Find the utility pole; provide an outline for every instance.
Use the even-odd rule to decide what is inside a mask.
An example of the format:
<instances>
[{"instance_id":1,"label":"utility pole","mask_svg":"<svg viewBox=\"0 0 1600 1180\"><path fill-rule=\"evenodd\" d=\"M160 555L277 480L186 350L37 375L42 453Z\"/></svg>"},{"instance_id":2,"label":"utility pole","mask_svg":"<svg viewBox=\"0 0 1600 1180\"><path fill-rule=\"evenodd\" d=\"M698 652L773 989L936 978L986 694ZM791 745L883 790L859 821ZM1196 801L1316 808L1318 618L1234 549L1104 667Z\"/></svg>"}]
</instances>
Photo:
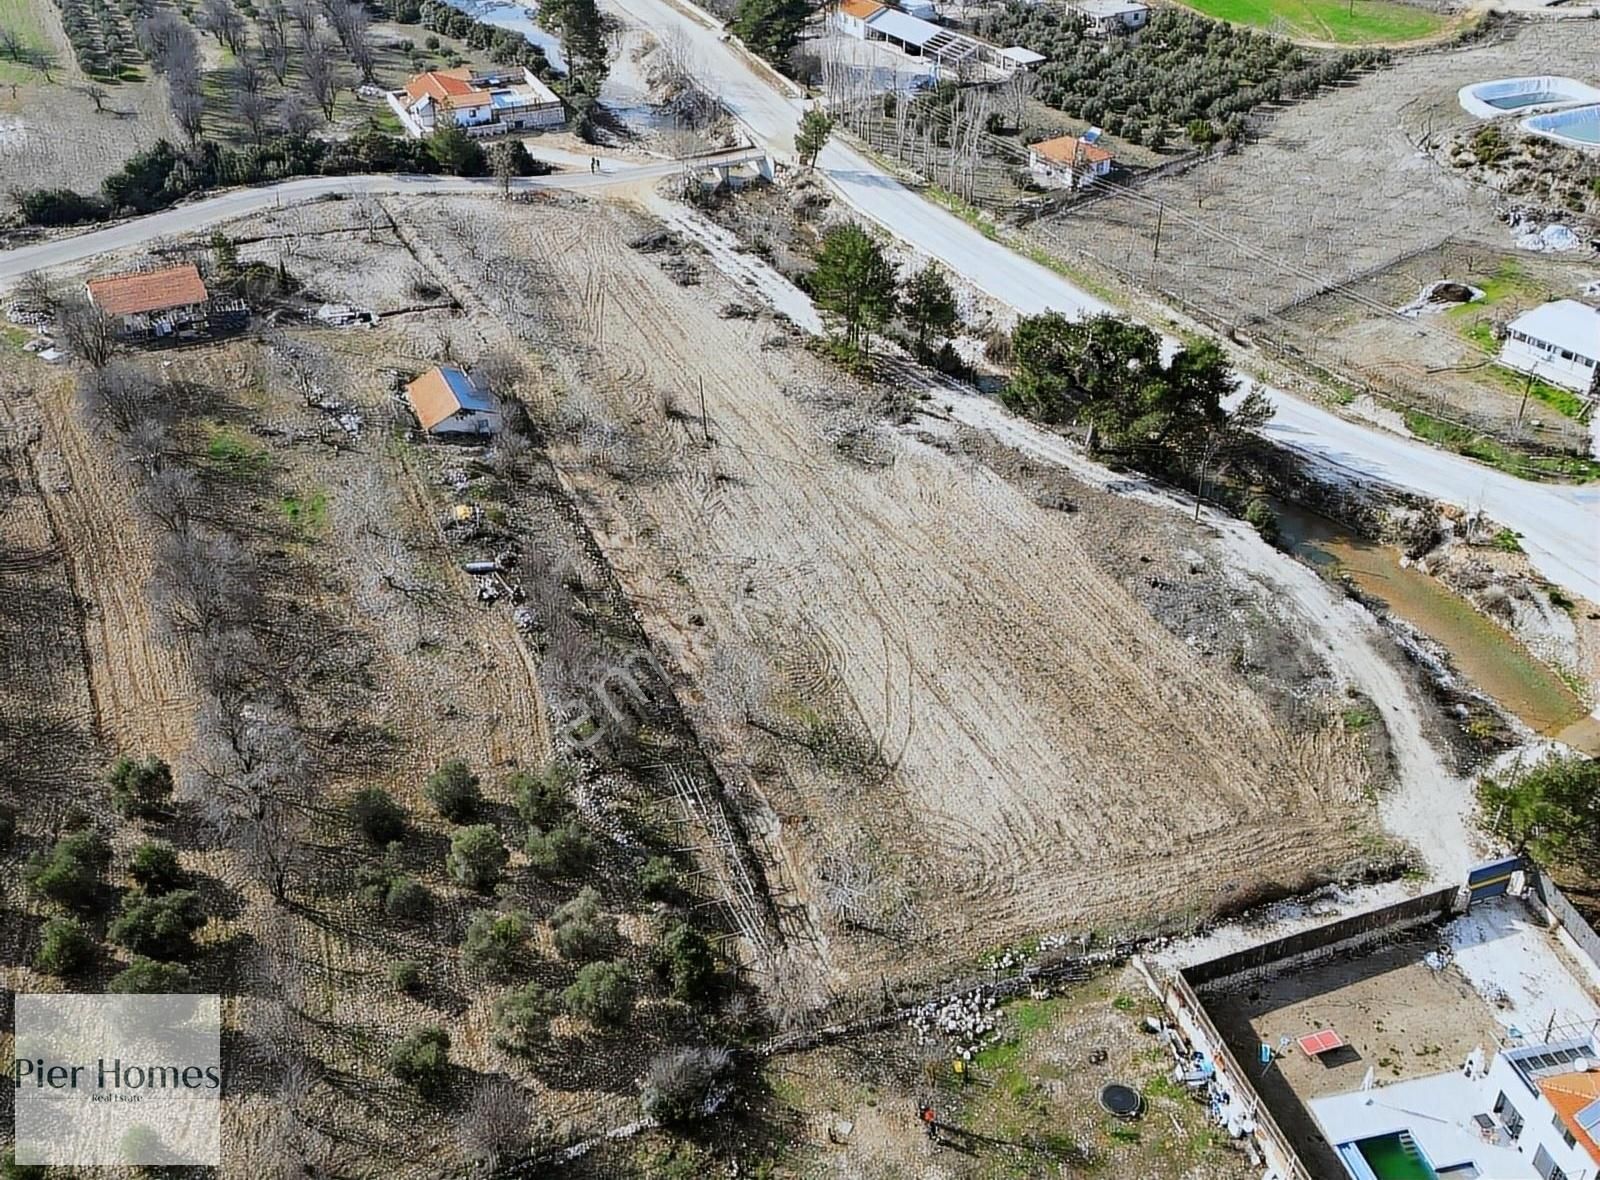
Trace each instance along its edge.
<instances>
[{"instance_id":1,"label":"utility pole","mask_svg":"<svg viewBox=\"0 0 1600 1180\"><path fill-rule=\"evenodd\" d=\"M1530 368L1528 372L1513 432L1520 432L1527 401L1531 391L1531 385L1534 378L1534 369Z\"/></svg>"},{"instance_id":2,"label":"utility pole","mask_svg":"<svg viewBox=\"0 0 1600 1180\"><path fill-rule=\"evenodd\" d=\"M709 429L709 422L706 405L703 377L699 377L698 382L700 407L704 441L709 445L712 441Z\"/></svg>"}]
</instances>

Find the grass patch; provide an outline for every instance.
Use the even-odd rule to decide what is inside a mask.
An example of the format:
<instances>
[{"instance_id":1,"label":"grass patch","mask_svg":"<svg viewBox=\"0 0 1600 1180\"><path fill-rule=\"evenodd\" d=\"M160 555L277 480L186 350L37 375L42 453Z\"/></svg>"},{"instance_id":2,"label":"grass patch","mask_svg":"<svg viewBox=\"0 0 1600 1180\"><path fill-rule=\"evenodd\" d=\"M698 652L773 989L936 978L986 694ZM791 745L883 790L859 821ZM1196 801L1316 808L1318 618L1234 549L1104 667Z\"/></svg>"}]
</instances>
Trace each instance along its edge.
<instances>
[{"instance_id":1,"label":"grass patch","mask_svg":"<svg viewBox=\"0 0 1600 1180\"><path fill-rule=\"evenodd\" d=\"M1586 457L1553 455L1534 455L1518 451L1482 434L1417 410L1405 410L1404 415L1405 426L1417 437L1523 478L1555 478L1584 482L1600 478L1600 462Z\"/></svg>"},{"instance_id":2,"label":"grass patch","mask_svg":"<svg viewBox=\"0 0 1600 1180\"><path fill-rule=\"evenodd\" d=\"M1520 541L1520 534L1508 528L1501 528L1490 541L1491 547L1502 552L1513 553L1520 553L1524 551Z\"/></svg>"},{"instance_id":3,"label":"grass patch","mask_svg":"<svg viewBox=\"0 0 1600 1180\"><path fill-rule=\"evenodd\" d=\"M10 30L19 40L25 51L25 55L43 53L51 59L53 67L52 77L60 72L53 47L37 14L34 4L47 2L47 0L0 0L0 26ZM14 61L10 56L0 57L0 83L6 84L34 80L43 80L44 74L30 63Z\"/></svg>"},{"instance_id":4,"label":"grass patch","mask_svg":"<svg viewBox=\"0 0 1600 1180\"><path fill-rule=\"evenodd\" d=\"M1362 732L1368 729L1378 719L1375 711L1369 707L1361 705L1349 707L1343 710L1341 716L1344 727L1351 732Z\"/></svg>"},{"instance_id":5,"label":"grass patch","mask_svg":"<svg viewBox=\"0 0 1600 1180\"><path fill-rule=\"evenodd\" d=\"M280 506L290 524L307 533L320 533L326 527L328 512L328 498L325 491L317 490L307 495L291 494L280 499Z\"/></svg>"},{"instance_id":6,"label":"grass patch","mask_svg":"<svg viewBox=\"0 0 1600 1180\"><path fill-rule=\"evenodd\" d=\"M1185 0L1187 6L1211 17L1284 34L1293 39L1352 45L1411 41L1430 37L1446 27L1448 21L1443 16L1391 0Z\"/></svg>"},{"instance_id":7,"label":"grass patch","mask_svg":"<svg viewBox=\"0 0 1600 1180\"><path fill-rule=\"evenodd\" d=\"M268 469L270 461L265 448L234 427L214 426L209 429L206 445L206 459L223 474L241 478L260 475Z\"/></svg>"}]
</instances>

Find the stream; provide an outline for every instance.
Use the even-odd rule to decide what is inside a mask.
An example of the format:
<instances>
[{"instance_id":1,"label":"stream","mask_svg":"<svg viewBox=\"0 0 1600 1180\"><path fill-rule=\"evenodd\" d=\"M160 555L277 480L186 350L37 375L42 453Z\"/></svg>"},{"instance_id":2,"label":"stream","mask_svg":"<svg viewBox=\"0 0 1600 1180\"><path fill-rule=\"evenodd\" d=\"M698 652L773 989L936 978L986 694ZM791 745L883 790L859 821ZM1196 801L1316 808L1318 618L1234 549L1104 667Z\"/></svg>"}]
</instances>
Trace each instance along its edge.
<instances>
[{"instance_id":1,"label":"stream","mask_svg":"<svg viewBox=\"0 0 1600 1180\"><path fill-rule=\"evenodd\" d=\"M1583 704L1557 673L1532 655L1515 638L1431 576L1401 564L1401 554L1388 546L1366 540L1332 519L1283 502L1274 502L1283 542L1296 557L1321 570L1343 572L1364 592L1442 647L1462 676L1542 736L1557 736L1587 717Z\"/></svg>"}]
</instances>

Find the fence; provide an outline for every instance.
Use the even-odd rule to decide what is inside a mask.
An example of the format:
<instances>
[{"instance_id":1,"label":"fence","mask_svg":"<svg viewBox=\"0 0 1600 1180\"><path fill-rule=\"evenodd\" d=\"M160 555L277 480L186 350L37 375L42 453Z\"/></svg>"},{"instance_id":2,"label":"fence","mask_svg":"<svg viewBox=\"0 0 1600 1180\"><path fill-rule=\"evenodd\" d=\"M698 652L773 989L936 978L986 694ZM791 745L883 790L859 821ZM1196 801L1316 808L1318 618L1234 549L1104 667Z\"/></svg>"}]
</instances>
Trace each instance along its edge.
<instances>
[{"instance_id":1,"label":"fence","mask_svg":"<svg viewBox=\"0 0 1600 1180\"><path fill-rule=\"evenodd\" d=\"M1228 983L1236 983L1258 972L1281 970L1405 931L1453 913L1459 888L1448 886L1419 896L1263 943L1183 969L1179 974L1198 991Z\"/></svg>"},{"instance_id":2,"label":"fence","mask_svg":"<svg viewBox=\"0 0 1600 1180\"><path fill-rule=\"evenodd\" d=\"M1524 867L1527 882L1533 893L1543 905L1551 918L1560 925L1595 966L1600 970L1600 935L1566 898L1546 874L1529 862Z\"/></svg>"}]
</instances>

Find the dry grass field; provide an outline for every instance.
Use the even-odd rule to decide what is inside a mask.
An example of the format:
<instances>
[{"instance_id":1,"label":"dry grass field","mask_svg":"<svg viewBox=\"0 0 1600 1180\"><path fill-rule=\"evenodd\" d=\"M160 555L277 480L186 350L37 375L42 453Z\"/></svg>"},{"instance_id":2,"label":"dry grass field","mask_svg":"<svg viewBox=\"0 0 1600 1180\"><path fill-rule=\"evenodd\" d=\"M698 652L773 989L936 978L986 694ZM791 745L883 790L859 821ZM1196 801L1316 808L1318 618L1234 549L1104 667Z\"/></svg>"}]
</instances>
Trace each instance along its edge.
<instances>
[{"instance_id":1,"label":"dry grass field","mask_svg":"<svg viewBox=\"0 0 1600 1180\"><path fill-rule=\"evenodd\" d=\"M930 957L946 962L1045 928L1115 928L1200 912L1332 870L1359 853L1368 771L1358 743L1328 713L1289 726L1234 672L1211 664L1096 564L1095 525L1038 504L986 467L878 424L884 392L845 381L768 319L720 318L717 308L739 295L710 274L686 290L625 243L645 226L620 210L452 202L392 208L470 294L517 278L506 299L553 370L535 405L591 525L665 659L691 682L687 699L701 739L760 806L768 847L827 948L828 985L846 986Z\"/></svg>"}]
</instances>

